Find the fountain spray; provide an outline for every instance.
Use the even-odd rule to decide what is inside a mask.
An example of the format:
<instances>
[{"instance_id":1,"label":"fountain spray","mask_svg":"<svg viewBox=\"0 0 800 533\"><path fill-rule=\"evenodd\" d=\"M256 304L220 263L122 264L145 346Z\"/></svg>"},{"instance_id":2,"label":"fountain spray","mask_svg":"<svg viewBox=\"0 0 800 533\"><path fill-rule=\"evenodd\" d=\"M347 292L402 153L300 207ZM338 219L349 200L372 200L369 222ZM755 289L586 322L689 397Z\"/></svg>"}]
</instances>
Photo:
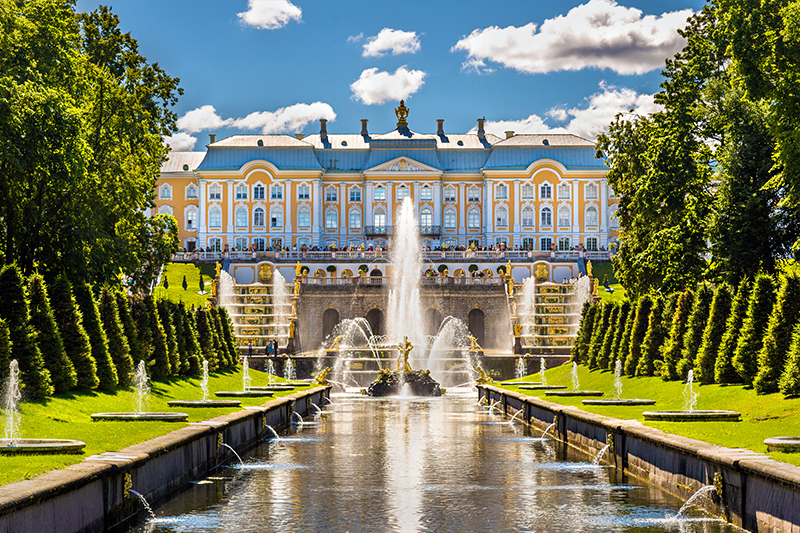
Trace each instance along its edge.
<instances>
[{"instance_id":1,"label":"fountain spray","mask_svg":"<svg viewBox=\"0 0 800 533\"><path fill-rule=\"evenodd\" d=\"M11 360L9 367L9 375L4 386L2 407L5 413L5 427L4 438L9 441L13 446L19 438L19 426L20 420L18 404L21 398L21 394L19 385L20 381L20 377L19 368L17 360Z\"/></svg>"},{"instance_id":2,"label":"fountain spray","mask_svg":"<svg viewBox=\"0 0 800 533\"><path fill-rule=\"evenodd\" d=\"M546 362L544 357L540 357L540 380L542 384L542 385L546 385L546 377L545 373L546 369Z\"/></svg>"},{"instance_id":3,"label":"fountain spray","mask_svg":"<svg viewBox=\"0 0 800 533\"><path fill-rule=\"evenodd\" d=\"M243 359L243 374L242 378L243 386L243 391L247 391L250 387L252 383L252 379L250 375L249 368L249 357L245 356Z\"/></svg>"},{"instance_id":4,"label":"fountain spray","mask_svg":"<svg viewBox=\"0 0 800 533\"><path fill-rule=\"evenodd\" d=\"M134 378L134 385L136 392L136 413L142 413L146 407L147 401L147 397L150 392L150 388L144 360L140 360L137 366Z\"/></svg>"},{"instance_id":5,"label":"fountain spray","mask_svg":"<svg viewBox=\"0 0 800 533\"><path fill-rule=\"evenodd\" d=\"M621 399L622 389L621 375L622 371L622 361L618 359L615 363L614 373L615 377L615 384L614 382L616 399Z\"/></svg>"},{"instance_id":6,"label":"fountain spray","mask_svg":"<svg viewBox=\"0 0 800 533\"><path fill-rule=\"evenodd\" d=\"M203 370L201 385L201 390L203 395L202 400L207 402L209 393L208 386L209 380L208 361L203 359L202 366L202 372Z\"/></svg>"},{"instance_id":7,"label":"fountain spray","mask_svg":"<svg viewBox=\"0 0 800 533\"><path fill-rule=\"evenodd\" d=\"M572 369L572 387L574 391L578 391L580 386L579 384L578 371L578 367L577 362L573 362Z\"/></svg>"},{"instance_id":8,"label":"fountain spray","mask_svg":"<svg viewBox=\"0 0 800 533\"><path fill-rule=\"evenodd\" d=\"M685 410L693 412L698 400L698 395L693 389L693 370L689 370L688 373L686 384L684 391L685 406Z\"/></svg>"}]
</instances>

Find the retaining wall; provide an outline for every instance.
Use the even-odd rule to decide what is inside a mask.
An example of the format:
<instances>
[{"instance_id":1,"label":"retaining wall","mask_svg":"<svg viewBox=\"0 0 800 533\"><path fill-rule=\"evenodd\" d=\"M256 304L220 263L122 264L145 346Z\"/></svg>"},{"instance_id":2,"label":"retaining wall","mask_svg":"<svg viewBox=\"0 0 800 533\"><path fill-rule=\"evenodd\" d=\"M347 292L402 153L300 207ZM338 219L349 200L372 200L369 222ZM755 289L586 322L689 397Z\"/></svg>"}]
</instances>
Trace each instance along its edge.
<instances>
[{"instance_id":1,"label":"retaining wall","mask_svg":"<svg viewBox=\"0 0 800 533\"><path fill-rule=\"evenodd\" d=\"M594 456L607 445L611 445L601 460L680 498L687 499L704 485L715 485L717 489L710 498L703 498L701 503L707 511L749 531L800 533L800 467L776 461L763 454L744 449L732 449L667 433L645 426L634 420L622 420L586 412L575 407L565 406L490 385L479 385L479 397L500 403L505 414L515 414L522 408L525 422L542 430L555 423L549 433L563 445L572 447Z\"/></svg>"},{"instance_id":2,"label":"retaining wall","mask_svg":"<svg viewBox=\"0 0 800 533\"><path fill-rule=\"evenodd\" d=\"M264 404L180 428L166 435L113 452L87 457L83 462L27 480L0 487L0 533L51 532L98 532L112 528L134 516L141 510L141 503L134 495L126 494L126 484L151 502L167 496L189 481L209 474L211 470L232 457L233 453L220 443L224 443L239 451L244 451L271 435L267 425L277 429L287 426L294 411L302 415L309 414L312 402L319 405L329 396L330 386L313 388L275 399Z\"/></svg>"}]
</instances>

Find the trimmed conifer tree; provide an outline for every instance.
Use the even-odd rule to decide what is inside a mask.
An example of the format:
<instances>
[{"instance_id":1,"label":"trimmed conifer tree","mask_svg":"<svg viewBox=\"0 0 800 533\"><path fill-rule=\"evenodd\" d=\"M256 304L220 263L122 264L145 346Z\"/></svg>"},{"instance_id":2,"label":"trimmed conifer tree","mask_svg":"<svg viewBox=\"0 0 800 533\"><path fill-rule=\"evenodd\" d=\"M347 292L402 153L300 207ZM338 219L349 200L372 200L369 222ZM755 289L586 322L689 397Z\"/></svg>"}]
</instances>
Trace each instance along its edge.
<instances>
[{"instance_id":1,"label":"trimmed conifer tree","mask_svg":"<svg viewBox=\"0 0 800 533\"><path fill-rule=\"evenodd\" d=\"M141 343L139 341L136 324L131 313L131 302L128 296L120 292L114 293L117 311L129 349L129 356L134 367L143 359Z\"/></svg>"},{"instance_id":2,"label":"trimmed conifer tree","mask_svg":"<svg viewBox=\"0 0 800 533\"><path fill-rule=\"evenodd\" d=\"M118 311L117 298L107 288L103 288L100 295L99 304L100 315L108 340L108 350L117 372L119 387L128 387L132 384L134 368L127 337L125 333L124 326Z\"/></svg>"},{"instance_id":3,"label":"trimmed conifer tree","mask_svg":"<svg viewBox=\"0 0 800 533\"><path fill-rule=\"evenodd\" d=\"M8 328L5 320L0 318L0 383L5 383L10 370L11 352L11 345Z\"/></svg>"},{"instance_id":4,"label":"trimmed conifer tree","mask_svg":"<svg viewBox=\"0 0 800 533\"><path fill-rule=\"evenodd\" d=\"M759 369L753 382L754 389L760 394L775 392L779 390L779 380L784 369L788 352L792 341L792 332L800 314L800 276L791 273L784 278L764 336L764 343L759 353L758 364Z\"/></svg>"},{"instance_id":5,"label":"trimmed conifer tree","mask_svg":"<svg viewBox=\"0 0 800 533\"><path fill-rule=\"evenodd\" d=\"M177 346L179 367L176 374L188 375L188 364L187 359L184 308L183 304L177 304L173 302L167 302L170 308Z\"/></svg>"},{"instance_id":6,"label":"trimmed conifer tree","mask_svg":"<svg viewBox=\"0 0 800 533\"><path fill-rule=\"evenodd\" d=\"M596 319L589 348L588 359L588 366L592 369L597 368L597 357L602 345L610 317L611 303L603 303L597 313Z\"/></svg>"},{"instance_id":7,"label":"trimmed conifer tree","mask_svg":"<svg viewBox=\"0 0 800 533\"><path fill-rule=\"evenodd\" d=\"M136 333L135 337L139 346L139 354L141 359L132 358L135 366L137 366L139 361L144 360L148 368L149 375L149 366L153 349L153 339L147 306L143 298L133 298L131 302L130 310Z\"/></svg>"},{"instance_id":8,"label":"trimmed conifer tree","mask_svg":"<svg viewBox=\"0 0 800 533\"><path fill-rule=\"evenodd\" d=\"M678 301L682 293L678 291L679 292L672 292L665 298L663 307L662 316L663 317L662 324L663 330L665 335L665 339L669 337L670 332L674 315L678 305Z\"/></svg>"},{"instance_id":9,"label":"trimmed conifer tree","mask_svg":"<svg viewBox=\"0 0 800 533\"><path fill-rule=\"evenodd\" d=\"M164 300L159 300L156 305L158 316L165 334L168 357L170 365L170 373L177 376L180 372L180 358L171 309L168 301Z\"/></svg>"},{"instance_id":10,"label":"trimmed conifer tree","mask_svg":"<svg viewBox=\"0 0 800 533\"><path fill-rule=\"evenodd\" d=\"M648 327L642 343L641 355L637 364L635 371L635 376L652 376L655 374L656 364L661 358L661 348L664 342L666 335L664 329L664 308L666 301L660 297L654 297L650 315L648 321Z\"/></svg>"},{"instance_id":11,"label":"trimmed conifer tree","mask_svg":"<svg viewBox=\"0 0 800 533\"><path fill-rule=\"evenodd\" d=\"M779 388L785 397L793 397L800 396L800 322L798 322L794 329L792 340L784 370L779 380Z\"/></svg>"},{"instance_id":12,"label":"trimmed conifer tree","mask_svg":"<svg viewBox=\"0 0 800 533\"><path fill-rule=\"evenodd\" d=\"M666 381L677 380L679 377L677 370L677 366L682 356L682 352L687 328L692 309L695 296L694 292L690 289L686 289L679 297L670 327L670 332L662 349L663 363L660 372L662 379Z\"/></svg>"},{"instance_id":13,"label":"trimmed conifer tree","mask_svg":"<svg viewBox=\"0 0 800 533\"><path fill-rule=\"evenodd\" d=\"M51 380L50 374L45 365L44 359L37 345L37 336L33 327L29 324L30 316L22 278L16 264L4 266L0 273L0 318L5 319L9 330L9 336L11 343L11 359L16 359L19 366L24 396L33 399L40 399L52 394L54 389Z\"/></svg>"},{"instance_id":14,"label":"trimmed conifer tree","mask_svg":"<svg viewBox=\"0 0 800 533\"><path fill-rule=\"evenodd\" d=\"M113 390L119 382L116 368L111 358L108 348L108 339L105 333L94 296L91 287L86 284L79 284L74 287L74 295L83 315L83 324L89 337L93 357L97 366L98 388L102 390Z\"/></svg>"},{"instance_id":15,"label":"trimmed conifer tree","mask_svg":"<svg viewBox=\"0 0 800 533\"><path fill-rule=\"evenodd\" d=\"M688 320L686 332L684 338L684 345L681 354L681 358L677 365L676 369L679 379L684 380L687 378L689 370L693 369L696 356L702 342L703 333L707 324L711 302L713 298L713 292L708 286L704 284L696 292L692 308L692 312Z\"/></svg>"},{"instance_id":16,"label":"trimmed conifer tree","mask_svg":"<svg viewBox=\"0 0 800 533\"><path fill-rule=\"evenodd\" d=\"M150 330L152 349L148 363L150 370L150 376L155 379L163 379L168 377L171 373L169 354L166 334L159 318L155 303L150 295L143 297L143 302L147 319L147 325Z\"/></svg>"},{"instance_id":17,"label":"trimmed conifer tree","mask_svg":"<svg viewBox=\"0 0 800 533\"><path fill-rule=\"evenodd\" d=\"M187 280L185 275L184 274L182 281L182 287L184 291L187 290L188 286Z\"/></svg>"},{"instance_id":18,"label":"trimmed conifer tree","mask_svg":"<svg viewBox=\"0 0 800 533\"><path fill-rule=\"evenodd\" d=\"M636 312L638 305L638 301L632 303L628 313L628 317L626 321L625 328L621 338L620 348L615 358L614 366L616 367L616 361L621 361L623 373L624 371L624 364L630 351L630 342L636 320Z\"/></svg>"},{"instance_id":19,"label":"trimmed conifer tree","mask_svg":"<svg viewBox=\"0 0 800 533\"><path fill-rule=\"evenodd\" d=\"M651 295L644 295L639 300L636 307L635 318L632 327L629 343L629 349L625 360L623 364L623 371L625 375L631 376L635 375L641 354L642 347L649 323L650 314L654 303Z\"/></svg>"},{"instance_id":20,"label":"trimmed conifer tree","mask_svg":"<svg viewBox=\"0 0 800 533\"><path fill-rule=\"evenodd\" d=\"M714 370L714 381L721 384L740 383L741 379L733 365L733 357L747 309L751 285L750 281L745 278L740 282L731 306L731 312L727 320L725 332L722 338Z\"/></svg>"},{"instance_id":21,"label":"trimmed conifer tree","mask_svg":"<svg viewBox=\"0 0 800 533\"><path fill-rule=\"evenodd\" d=\"M57 394L72 390L77 385L77 375L72 362L67 355L59 332L57 327L43 277L37 273L28 278L28 295L30 311L30 324L37 333L37 340L39 349L44 359L45 366L49 371L54 390Z\"/></svg>"},{"instance_id":22,"label":"trimmed conifer tree","mask_svg":"<svg viewBox=\"0 0 800 533\"><path fill-rule=\"evenodd\" d=\"M75 388L81 390L89 390L98 388L99 380L97 374L97 366L92 354L91 344L87 333L83 326L82 315L73 295L71 285L65 276L58 276L54 282L51 292L51 303L54 315L67 355L71 360L77 375L77 383Z\"/></svg>"},{"instance_id":23,"label":"trimmed conifer tree","mask_svg":"<svg viewBox=\"0 0 800 533\"><path fill-rule=\"evenodd\" d=\"M608 323L603 340L597 358L597 367L601 369L608 369L612 351L614 338L616 333L615 329L618 319L618 315L620 310L620 306L614 303L610 304L611 310Z\"/></svg>"},{"instance_id":24,"label":"trimmed conifer tree","mask_svg":"<svg viewBox=\"0 0 800 533\"><path fill-rule=\"evenodd\" d=\"M593 307L588 301L583 304L581 312L581 318L577 338L570 351L572 362L576 362L580 364L584 362L583 355L584 352L588 353L588 345L592 335L589 332L593 325Z\"/></svg>"},{"instance_id":25,"label":"trimmed conifer tree","mask_svg":"<svg viewBox=\"0 0 800 533\"><path fill-rule=\"evenodd\" d=\"M623 341L630 315L631 306L630 302L626 301L619 306L620 307L615 328L615 335L611 354L609 360L608 368L613 369L616 361L619 357Z\"/></svg>"},{"instance_id":26,"label":"trimmed conifer tree","mask_svg":"<svg viewBox=\"0 0 800 533\"><path fill-rule=\"evenodd\" d=\"M198 340L194 315L188 308L182 306L181 311L183 318L183 331L186 349L186 359L188 367L186 374L194 376L199 375L202 369L201 358L201 350Z\"/></svg>"},{"instance_id":27,"label":"trimmed conifer tree","mask_svg":"<svg viewBox=\"0 0 800 533\"><path fill-rule=\"evenodd\" d=\"M237 366L239 361L239 351L237 347L235 334L233 330L233 326L229 316L225 308L220 307L218 310L218 314L221 322L223 333L224 342L227 345L231 361L233 366Z\"/></svg>"},{"instance_id":28,"label":"trimmed conifer tree","mask_svg":"<svg viewBox=\"0 0 800 533\"><path fill-rule=\"evenodd\" d=\"M200 353L202 360L208 361L209 370L214 371L220 368L220 366L214 346L214 334L212 326L209 319L209 312L205 309L198 309L195 314L195 318L197 327L197 333L200 349Z\"/></svg>"},{"instance_id":29,"label":"trimmed conifer tree","mask_svg":"<svg viewBox=\"0 0 800 533\"><path fill-rule=\"evenodd\" d=\"M748 301L747 310L733 356L733 365L743 382L747 384L752 384L758 370L758 355L763 345L763 339L776 298L775 281L773 277L767 274L759 274L755 278L751 295Z\"/></svg>"},{"instance_id":30,"label":"trimmed conifer tree","mask_svg":"<svg viewBox=\"0 0 800 533\"><path fill-rule=\"evenodd\" d=\"M731 287L726 283L722 283L716 290L710 308L708 321L704 330L701 344L694 365L694 376L696 381L703 384L709 384L714 383L715 369L717 357L730 313L732 301Z\"/></svg>"},{"instance_id":31,"label":"trimmed conifer tree","mask_svg":"<svg viewBox=\"0 0 800 533\"><path fill-rule=\"evenodd\" d=\"M225 341L222 325L219 314L219 308L215 307L211 307L209 310L215 337L215 349L222 368L229 368L234 366L229 349Z\"/></svg>"}]
</instances>

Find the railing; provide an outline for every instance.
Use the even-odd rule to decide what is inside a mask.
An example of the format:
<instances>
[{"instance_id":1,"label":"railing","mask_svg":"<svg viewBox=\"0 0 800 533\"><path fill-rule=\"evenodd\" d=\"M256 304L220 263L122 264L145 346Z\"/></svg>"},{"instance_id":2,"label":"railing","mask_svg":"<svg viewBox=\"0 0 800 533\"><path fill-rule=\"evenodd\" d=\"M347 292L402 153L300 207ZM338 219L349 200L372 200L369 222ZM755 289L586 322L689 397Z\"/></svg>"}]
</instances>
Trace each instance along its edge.
<instances>
[{"instance_id":1,"label":"railing","mask_svg":"<svg viewBox=\"0 0 800 533\"><path fill-rule=\"evenodd\" d=\"M327 286L368 285L386 285L390 283L390 277L368 276L357 276L353 277L306 277L302 279L302 285ZM501 285L504 283L504 279L500 277L494 278L452 277L434 276L436 277L423 276L421 279L421 285L451 285L472 286Z\"/></svg>"},{"instance_id":2,"label":"railing","mask_svg":"<svg viewBox=\"0 0 800 533\"><path fill-rule=\"evenodd\" d=\"M442 234L442 230L441 226L420 226L419 230L420 236L439 236Z\"/></svg>"},{"instance_id":3,"label":"railing","mask_svg":"<svg viewBox=\"0 0 800 533\"><path fill-rule=\"evenodd\" d=\"M365 236L387 236L392 234L393 226L365 226L364 229Z\"/></svg>"},{"instance_id":4,"label":"railing","mask_svg":"<svg viewBox=\"0 0 800 533\"><path fill-rule=\"evenodd\" d=\"M263 260L292 262L301 261L316 262L389 260L390 251L366 251L288 251L226 252L178 252L171 257L173 262L187 262L220 261L227 258L239 261L259 261ZM476 262L485 261L533 261L547 258L573 260L581 258L594 261L609 261L612 255L609 251L580 252L576 251L521 251L517 250L497 251L466 251L421 251L422 260L430 262L467 260Z\"/></svg>"}]
</instances>

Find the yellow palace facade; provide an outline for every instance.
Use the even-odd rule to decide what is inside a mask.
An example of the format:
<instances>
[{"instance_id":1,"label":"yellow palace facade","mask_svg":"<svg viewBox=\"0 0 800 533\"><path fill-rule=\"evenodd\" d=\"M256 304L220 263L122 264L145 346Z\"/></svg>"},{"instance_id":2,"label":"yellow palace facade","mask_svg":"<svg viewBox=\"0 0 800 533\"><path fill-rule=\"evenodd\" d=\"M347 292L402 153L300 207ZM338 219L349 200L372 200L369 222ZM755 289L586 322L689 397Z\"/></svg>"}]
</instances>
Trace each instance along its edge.
<instances>
[{"instance_id":1,"label":"yellow palace facade","mask_svg":"<svg viewBox=\"0 0 800 533\"><path fill-rule=\"evenodd\" d=\"M326 120L320 120L320 132L313 135L237 135L217 141L212 134L206 152L174 152L163 166L156 192L156 210L176 217L182 246L189 252L200 248L208 251L241 250L336 248L363 246L384 247L392 242L392 230L398 209L407 196L415 203L423 246L453 248L463 246L516 248L542 252L572 250L579 246L588 251L607 249L619 232L614 215L619 202L605 180L607 169L603 160L595 157L594 143L569 134L528 135L506 132L504 139L485 132L481 118L476 133L445 134L443 120L438 120L436 134L420 134L409 129L406 120L409 111L400 103L397 128L389 133L371 135L363 119L360 134L328 134Z\"/></svg>"}]
</instances>

